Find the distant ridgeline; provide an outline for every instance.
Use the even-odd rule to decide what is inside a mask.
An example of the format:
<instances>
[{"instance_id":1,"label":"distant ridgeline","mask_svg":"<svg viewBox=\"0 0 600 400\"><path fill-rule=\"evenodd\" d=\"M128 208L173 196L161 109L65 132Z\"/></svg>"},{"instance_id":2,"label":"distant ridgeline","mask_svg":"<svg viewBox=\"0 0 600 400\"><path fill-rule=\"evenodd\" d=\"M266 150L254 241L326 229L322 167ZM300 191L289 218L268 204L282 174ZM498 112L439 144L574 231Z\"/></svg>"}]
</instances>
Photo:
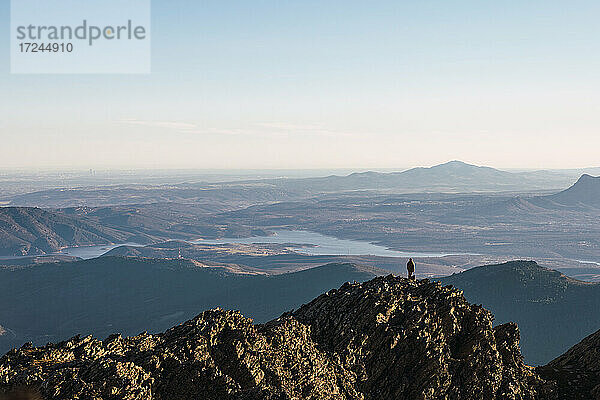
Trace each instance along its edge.
<instances>
[{"instance_id":1,"label":"distant ridgeline","mask_svg":"<svg viewBox=\"0 0 600 400\"><path fill-rule=\"evenodd\" d=\"M600 329L600 284L579 281L565 276L559 272L541 267L534 262L524 261L516 261L503 264L473 268L458 274L439 279L444 284L451 284L462 290L467 300L473 303L482 304L495 315L496 323L517 322L522 334L521 346L526 362L537 365L546 363L565 351L586 336Z\"/></svg>"},{"instance_id":2,"label":"distant ridgeline","mask_svg":"<svg viewBox=\"0 0 600 400\"><path fill-rule=\"evenodd\" d=\"M256 268L237 265L214 266L186 259L161 259L109 256L91 260L46 264L22 268L0 268L0 324L7 333L0 336L0 353L29 341L39 344L62 340L79 333L90 333L102 338L116 332L131 335L141 331L160 332L175 324L191 318L200 311L216 307L238 310L259 322L267 321L346 281L362 281L390 273L379 269L350 264L330 264L298 272L278 275L266 275ZM451 284L464 291L467 300L481 304L495 314L496 323L515 322L519 324L522 334L521 346L526 362L536 365L545 364L600 327L600 318L596 312L600 307L600 285L575 280L531 262L519 262L474 268L439 280L444 284Z\"/></svg>"},{"instance_id":3,"label":"distant ridgeline","mask_svg":"<svg viewBox=\"0 0 600 400\"><path fill-rule=\"evenodd\" d=\"M0 337L0 354L29 341L39 344L66 339L76 334L89 333L102 338L118 331L129 336L144 331L159 332L195 316L198 312L215 307L236 309L262 323L290 309L295 308L314 297L347 281L363 281L388 272L379 269L349 264L331 264L294 273L268 276L242 266L210 266L193 260L104 257L83 261L46 264L22 268L0 268L0 323L8 333Z\"/></svg>"},{"instance_id":4,"label":"distant ridgeline","mask_svg":"<svg viewBox=\"0 0 600 400\"><path fill-rule=\"evenodd\" d=\"M135 236L130 233L102 226L79 218L73 218L57 212L47 211L37 208L9 207L0 207L0 256L11 256L38 255L56 252L65 247L72 246L95 245L124 242Z\"/></svg>"}]
</instances>

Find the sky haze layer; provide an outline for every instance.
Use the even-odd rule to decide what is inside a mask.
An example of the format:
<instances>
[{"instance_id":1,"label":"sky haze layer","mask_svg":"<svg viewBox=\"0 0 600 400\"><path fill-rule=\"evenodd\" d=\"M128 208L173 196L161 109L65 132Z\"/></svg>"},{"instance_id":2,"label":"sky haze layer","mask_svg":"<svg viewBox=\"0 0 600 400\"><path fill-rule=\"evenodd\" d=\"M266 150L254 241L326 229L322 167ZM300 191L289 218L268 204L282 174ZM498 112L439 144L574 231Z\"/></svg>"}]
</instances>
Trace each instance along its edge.
<instances>
[{"instance_id":1,"label":"sky haze layer","mask_svg":"<svg viewBox=\"0 0 600 400\"><path fill-rule=\"evenodd\" d=\"M0 58L0 168L80 167L84 168L394 168L441 163L453 159L503 168L569 168L597 166L600 143L600 28L597 22L600 6L598 1L484 1L230 1L154 1L152 5L152 73L148 75L11 75L8 43L10 19L8 0L0 5Z\"/></svg>"}]
</instances>

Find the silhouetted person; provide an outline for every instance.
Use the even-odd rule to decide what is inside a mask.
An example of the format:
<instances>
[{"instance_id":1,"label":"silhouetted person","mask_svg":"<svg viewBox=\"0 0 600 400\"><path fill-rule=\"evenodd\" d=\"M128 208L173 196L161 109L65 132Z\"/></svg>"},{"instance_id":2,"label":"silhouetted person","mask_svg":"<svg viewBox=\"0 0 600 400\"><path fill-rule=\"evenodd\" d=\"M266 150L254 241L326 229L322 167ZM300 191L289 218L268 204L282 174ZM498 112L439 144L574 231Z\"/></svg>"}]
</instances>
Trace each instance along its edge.
<instances>
[{"instance_id":1,"label":"silhouetted person","mask_svg":"<svg viewBox=\"0 0 600 400\"><path fill-rule=\"evenodd\" d=\"M415 264L412 258L410 258L407 264L408 278L409 279L415 280L415 274L414 276L415 268Z\"/></svg>"}]
</instances>

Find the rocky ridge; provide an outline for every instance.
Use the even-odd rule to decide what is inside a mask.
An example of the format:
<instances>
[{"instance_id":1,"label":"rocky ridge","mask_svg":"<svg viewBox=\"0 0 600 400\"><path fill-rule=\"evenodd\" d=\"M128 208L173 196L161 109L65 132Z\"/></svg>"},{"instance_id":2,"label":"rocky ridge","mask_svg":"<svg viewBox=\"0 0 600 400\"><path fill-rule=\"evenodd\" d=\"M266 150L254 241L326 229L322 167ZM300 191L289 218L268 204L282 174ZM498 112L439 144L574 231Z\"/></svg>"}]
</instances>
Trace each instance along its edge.
<instances>
[{"instance_id":1,"label":"rocky ridge","mask_svg":"<svg viewBox=\"0 0 600 400\"><path fill-rule=\"evenodd\" d=\"M505 324L494 328L492 314L479 306L469 304L458 290L425 280L415 282L389 275L363 283L348 283L277 319L259 326L237 312L218 309L203 312L194 319L156 335L145 333L129 338L113 335L102 341L87 337L75 337L68 341L37 348L28 345L10 352L0 359L0 394L24 387L38 391L47 399L249 399L549 399L553 398L554 385L540 378L534 370L523 363L519 348L519 332L515 324Z\"/></svg>"},{"instance_id":2,"label":"rocky ridge","mask_svg":"<svg viewBox=\"0 0 600 400\"><path fill-rule=\"evenodd\" d=\"M558 395L560 399L571 400L579 400L600 399L600 331L597 331L574 346L565 353L544 366L538 368L539 374L548 379L558 382Z\"/></svg>"}]
</instances>

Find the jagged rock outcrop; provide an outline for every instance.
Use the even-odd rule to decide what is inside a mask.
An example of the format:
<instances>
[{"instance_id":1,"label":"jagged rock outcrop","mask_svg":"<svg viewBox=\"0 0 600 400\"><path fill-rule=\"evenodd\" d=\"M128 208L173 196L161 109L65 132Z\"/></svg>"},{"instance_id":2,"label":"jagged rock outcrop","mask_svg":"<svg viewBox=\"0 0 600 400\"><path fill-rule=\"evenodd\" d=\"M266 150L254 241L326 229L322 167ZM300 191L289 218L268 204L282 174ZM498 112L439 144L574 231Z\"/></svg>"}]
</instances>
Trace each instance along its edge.
<instances>
[{"instance_id":1,"label":"jagged rock outcrop","mask_svg":"<svg viewBox=\"0 0 600 400\"><path fill-rule=\"evenodd\" d=\"M595 399L600 399L600 331L597 331L574 346L564 354L542 367L538 367L538 372L546 378L557 382L559 398L567 400L576 399L586 400Z\"/></svg>"},{"instance_id":2,"label":"jagged rock outcrop","mask_svg":"<svg viewBox=\"0 0 600 400\"><path fill-rule=\"evenodd\" d=\"M181 400L193 398L210 399L242 398L255 399L302 398L311 399L362 399L361 395L351 385L350 373L339 368L309 338L309 328L288 317L267 326L253 326L252 321L233 311L217 310L205 311L194 319L158 335L141 334L127 339L115 334L101 342L90 337L76 337L66 342L39 348L25 347L7 354L0 365L0 385L6 387L27 387L36 388L49 399L156 399Z\"/></svg>"},{"instance_id":3,"label":"jagged rock outcrop","mask_svg":"<svg viewBox=\"0 0 600 400\"><path fill-rule=\"evenodd\" d=\"M114 335L104 340L76 337L68 341L38 348L27 346L11 351L0 360L0 394L21 386L36 390L49 399L264 399L551 399L553 387L523 363L519 348L519 333L515 324L506 324L493 329L491 313L476 305L469 304L458 290L425 280L419 282L389 276L376 278L366 283L346 284L319 297L295 312L290 312L264 325L255 325L237 312L218 309L204 312L190 321L157 335L142 334L127 339Z\"/></svg>"},{"instance_id":4,"label":"jagged rock outcrop","mask_svg":"<svg viewBox=\"0 0 600 400\"><path fill-rule=\"evenodd\" d=\"M425 280L417 282L384 276L362 284L347 284L338 290L322 295L293 314L299 321L311 326L312 338L325 350L338 356L343 367L354 372L357 377L356 386L371 399L441 399L533 399L545 390L542 381L523 363L519 348L519 332L515 324L507 324L492 328L493 317L491 313L479 306L469 304L458 290Z\"/></svg>"}]
</instances>

